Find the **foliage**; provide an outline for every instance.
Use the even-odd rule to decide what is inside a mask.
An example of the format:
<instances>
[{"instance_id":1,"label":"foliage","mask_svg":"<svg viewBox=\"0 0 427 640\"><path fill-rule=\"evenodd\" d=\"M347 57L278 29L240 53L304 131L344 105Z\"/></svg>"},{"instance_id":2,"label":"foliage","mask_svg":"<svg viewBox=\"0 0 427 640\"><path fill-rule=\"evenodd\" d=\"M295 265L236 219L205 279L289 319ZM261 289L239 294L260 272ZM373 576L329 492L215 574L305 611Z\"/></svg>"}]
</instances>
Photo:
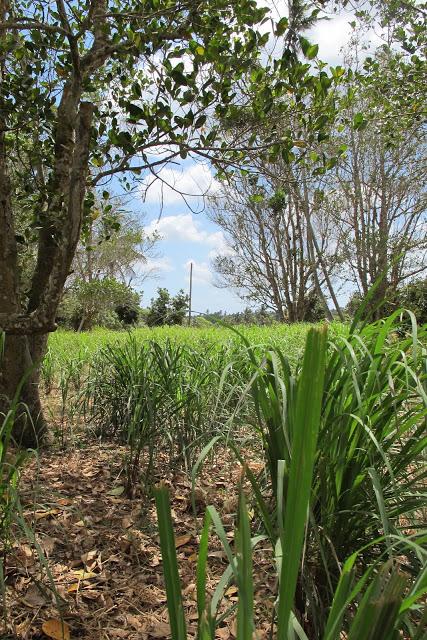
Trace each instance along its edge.
<instances>
[{"instance_id":1,"label":"foliage","mask_svg":"<svg viewBox=\"0 0 427 640\"><path fill-rule=\"evenodd\" d=\"M171 453L173 460L189 464L199 446L198 437L202 442L209 438L214 424L219 428L220 416L225 424L238 409L239 399L243 388L250 377L250 363L242 346L240 336L223 325L209 325L202 327L165 326L149 328L143 327L132 330L131 337L136 346L131 347L128 333L96 328L90 332L76 333L60 330L50 336L49 347L41 371L43 389L59 398L59 417L54 434L63 446L68 436L77 443L83 423L90 429L95 428L106 437L116 436L122 442L127 440L128 418L135 410L133 400L146 393L158 398L159 384L165 393L159 399L161 415L169 415L167 407L173 405L171 396L186 402L172 418L167 428L182 432L186 441L195 440L185 452L176 438L175 451ZM239 332L246 336L260 358L266 348L279 347L286 351L293 367L301 353L309 324L288 325L274 324L270 326L240 325ZM213 399L218 393L218 383L224 369L229 370L223 383L223 397L230 395L218 415L213 415ZM132 387L130 380L137 380L138 376L148 384L147 391ZM332 333L345 335L348 328L338 323L329 326ZM162 358L171 360L159 372L158 365ZM158 426L158 437L163 438L165 432ZM113 418L114 407L118 407L118 418ZM167 438L165 450L169 451L171 441ZM145 462L143 458L141 466L143 472ZM242 406L242 417L247 410ZM94 414L96 406L100 414ZM146 404L151 402L149 395Z\"/></svg>"},{"instance_id":2,"label":"foliage","mask_svg":"<svg viewBox=\"0 0 427 640\"><path fill-rule=\"evenodd\" d=\"M325 310L323 302L320 297L313 289L306 297L305 302L304 321L313 323L314 322L319 322L325 318Z\"/></svg>"},{"instance_id":3,"label":"foliage","mask_svg":"<svg viewBox=\"0 0 427 640\"><path fill-rule=\"evenodd\" d=\"M393 295L390 302L395 307L407 309L413 312L417 320L418 324L422 325L427 323L427 279L422 279L410 283L400 287Z\"/></svg>"},{"instance_id":4,"label":"foliage","mask_svg":"<svg viewBox=\"0 0 427 640\"><path fill-rule=\"evenodd\" d=\"M427 279L421 279L410 283L404 283L396 289L388 290L386 296L386 302L382 310L383 314L389 314L393 312L397 309L405 309L411 311L414 315L418 324L421 325L427 323ZM356 313L362 303L362 298L358 293L354 293L346 307L348 313L352 318ZM372 308L368 305L363 315L366 317L372 314Z\"/></svg>"},{"instance_id":5,"label":"foliage","mask_svg":"<svg viewBox=\"0 0 427 640\"><path fill-rule=\"evenodd\" d=\"M146 324L150 327L169 325L181 325L186 315L188 308L188 297L183 290L179 291L176 296L171 297L167 289L163 288L158 288L157 294L157 298L151 300L151 304L146 317Z\"/></svg>"},{"instance_id":6,"label":"foliage","mask_svg":"<svg viewBox=\"0 0 427 640\"><path fill-rule=\"evenodd\" d=\"M268 537L271 541L279 580L272 615L272 630L277 638L338 640L342 633L354 640L365 638L380 640L400 637L402 632L413 638L422 638L425 619L418 609L425 591L425 553L420 510L423 498L418 491L425 477L425 469L417 470L417 462L427 441L419 441L425 427L427 399L423 389L425 356L415 334L396 345L391 338L394 328L392 319L351 334L349 340L333 340L326 359L324 337L319 329L308 335L302 370L292 375L282 354L270 353L265 366L254 360L259 376L254 385L255 399L261 419L260 434L264 442L270 488L275 498L273 508L264 497L262 487L247 466L246 473ZM201 539L197 572L198 638L214 638L218 617L218 606L232 579L238 588L237 637L245 640L253 637L256 626L253 603L252 556L254 546L265 538L262 534L251 538L249 510L241 487L235 549L233 553L218 514L213 507L208 507ZM161 486L155 490L169 612L173 640L187 638L167 488ZM208 536L211 524L220 539L229 563L210 602L206 598ZM396 400L408 410L413 401L415 405L402 425L394 421L401 409L392 405ZM321 557L320 566L330 557L327 587L313 553ZM387 386L391 398L383 416L378 409L387 397L382 385ZM322 586L331 591L322 608ZM412 353L413 360L408 364L405 357ZM404 380L410 371L413 375L411 381ZM408 469L413 469L413 477L407 478ZM239 459L243 460L236 447L232 445ZM350 362L356 372L352 378Z\"/></svg>"},{"instance_id":7,"label":"foliage","mask_svg":"<svg viewBox=\"0 0 427 640\"><path fill-rule=\"evenodd\" d=\"M208 309L205 314L193 322L201 321L202 326L204 322L208 324L210 323L221 322L230 325L251 325L264 326L274 324L277 320L277 316L272 312L267 310L263 305L258 310L248 306L242 311L228 313L220 311L210 313Z\"/></svg>"},{"instance_id":8,"label":"foliage","mask_svg":"<svg viewBox=\"0 0 427 640\"><path fill-rule=\"evenodd\" d=\"M317 143L310 141L310 120L305 119L313 106L307 101L305 114L297 114L285 122L272 109L271 120L276 122L278 131L285 129L294 131L295 142L286 159L280 157L257 158L252 160L252 167L256 170L257 176L243 172L231 182L226 183L210 197L209 217L223 232L228 249L214 258L213 267L218 276L216 286L233 288L239 297L262 305L276 314L278 321L310 321L310 303L315 296L322 301L323 309L322 317L332 318L323 291L328 291L338 309L331 283L331 279L340 263L341 253L337 246L335 225L331 216L325 215L320 195L326 183L326 167L319 168L320 151L335 134L332 126ZM346 145L332 145L328 143L329 149L334 149L334 160L327 168L332 169L346 150ZM337 68L336 73L341 76L344 71Z\"/></svg>"},{"instance_id":9,"label":"foliage","mask_svg":"<svg viewBox=\"0 0 427 640\"><path fill-rule=\"evenodd\" d=\"M160 236L155 233L149 235L145 232L142 219L132 215L109 199L97 199L94 204L89 218L86 222L72 265L72 272L66 283L65 292L70 284L77 280L88 282L97 279L113 278L129 286L134 281L140 283L153 274L147 264L148 259L157 256L155 248Z\"/></svg>"},{"instance_id":10,"label":"foliage","mask_svg":"<svg viewBox=\"0 0 427 640\"><path fill-rule=\"evenodd\" d=\"M231 411L230 397L226 406L225 381L221 379L221 372L227 363L227 357L234 356L227 347L205 346L203 359L199 349L167 339L164 344L151 340L139 342L132 336L121 345L108 346L97 353L90 370L84 396L86 420L101 436L115 436L129 445L129 452L126 463L128 493L132 493L134 487L141 477L148 486L159 452L168 453L169 465L184 464L188 470L195 456L211 437L216 424L220 424L221 417ZM224 393L224 405L220 413L214 412L220 397Z\"/></svg>"},{"instance_id":11,"label":"foliage","mask_svg":"<svg viewBox=\"0 0 427 640\"><path fill-rule=\"evenodd\" d=\"M46 389L57 385L63 373L75 371L75 389L84 382L79 371L91 368L101 349L119 347L128 341L128 333L96 327L90 332L76 333L61 329L50 335L48 351L42 366L42 380ZM228 360L232 358L231 354L237 349L236 343L240 343L240 339L236 333L221 325L209 323L201 327L187 326L138 327L132 330L132 335L139 344L151 340L163 346L168 340L174 344L190 346L199 352L201 357L204 349L212 350L224 348L229 352ZM300 323L292 325L275 323L270 326L238 325L239 333L248 339L251 344L257 351L277 347L283 350L294 366L301 353L309 324ZM348 331L346 325L337 322L329 324L329 332L334 335L346 335Z\"/></svg>"},{"instance_id":12,"label":"foliage","mask_svg":"<svg viewBox=\"0 0 427 640\"><path fill-rule=\"evenodd\" d=\"M426 329L418 331L414 320L410 335L398 338L400 312L387 319L357 331L353 326L348 337L335 337L330 342L325 368L325 378L316 455L314 461L314 480L311 487L310 504L304 539L305 559L300 569L295 607L302 620L308 620L309 638L321 638L325 628L327 612L332 603L344 562L355 552L364 567L372 566L392 551L394 543L406 529L414 530L414 536L420 536L423 528L424 485L427 472L421 458L427 443L425 432L427 410L426 379ZM270 505L271 495L277 511L291 484L293 444L298 432L298 405L304 384L304 367L295 372L280 349L271 350L259 359L246 344L254 369L252 393L258 420L257 432L265 452L269 483L268 488L248 470L248 475L263 526L273 546L281 535L280 522L276 523ZM420 559L408 548L408 561L414 574L421 571ZM246 461L236 442L231 447L242 464ZM310 392L304 394L306 403Z\"/></svg>"},{"instance_id":13,"label":"foliage","mask_svg":"<svg viewBox=\"0 0 427 640\"><path fill-rule=\"evenodd\" d=\"M244 80L251 93L250 109L252 122L267 122L273 105L284 115L297 110L304 117L306 100L311 99L313 123L310 140L316 140L337 114L332 94L343 75L317 69L301 60L287 46L279 56L262 58L262 52L277 25L268 22L268 9L259 7L256 0L243 0L237 3L219 0L196 4L191 0L172 0L165 3L148 0L93 0L75 5L62 2L16 0L0 3L0 21L2 25L0 111L0 328L20 337L6 346L8 371L0 374L2 404L9 403L25 370L37 364L22 393L35 427L21 434L31 446L47 430L38 385L38 365L44 358L48 333L54 330L57 312L72 266L81 233L93 217L97 196L109 200L108 187L117 175L125 192L138 187L145 195L154 181L166 179L161 167L193 157L203 162L211 162L220 177L250 166L250 156L288 156L294 144L292 132L279 135L274 125L261 138L256 127L247 126L234 133L223 124L241 111L240 83ZM303 51L309 61L316 57L317 49L304 42ZM322 167L327 161L326 156L318 159ZM279 29L282 35L287 27L283 22ZM26 277L21 280L24 264Z\"/></svg>"},{"instance_id":14,"label":"foliage","mask_svg":"<svg viewBox=\"0 0 427 640\"><path fill-rule=\"evenodd\" d=\"M23 323L34 329L39 321L48 332L70 268L81 229L86 227L96 207L97 192L107 201L110 193L105 189L111 176L118 175L127 190L140 178L144 192L148 190L153 180L162 179L159 169L168 163L191 156L213 161L220 174L248 164L250 155L288 155L293 144L292 133L278 137L274 127L260 139L256 130L247 127L234 134L219 124L241 111L237 85L244 79L251 92L251 119L266 122L274 103L278 112L301 111L305 96L312 96L314 125L311 138L316 139L335 114L334 102L327 93L341 81L337 74L318 73L285 46L282 55L260 64L261 52L273 34L265 30L268 11L252 0L236 3L216 0L195 9L192 2L170 2L159 11L157 4L138 0L94 0L77 8L64 5L57 11L47 0L39 0L33 4L18 0L11 9L7 3L1 8L4 39L2 58L7 73L0 95L3 133L0 142L1 171L11 178L13 185L4 190L8 213L4 239L14 256L17 245L37 256L23 300L25 315L30 304L32 315L18 321L14 314L1 318L4 327ZM303 50L308 59L313 59L317 52L304 40ZM9 283L14 302L21 283ZM16 233L22 216L26 217L25 233ZM277 33L283 35L289 26L282 22ZM111 215L107 205L104 212L107 224ZM292 86L293 99L288 100L288 86Z\"/></svg>"},{"instance_id":15,"label":"foliage","mask_svg":"<svg viewBox=\"0 0 427 640\"><path fill-rule=\"evenodd\" d=\"M84 330L90 330L94 325L109 326L113 328L135 324L138 319L139 311L140 295L129 286L112 278L103 278L86 282L82 280L75 280L67 293L59 310L59 319L62 323L79 331Z\"/></svg>"}]
</instances>

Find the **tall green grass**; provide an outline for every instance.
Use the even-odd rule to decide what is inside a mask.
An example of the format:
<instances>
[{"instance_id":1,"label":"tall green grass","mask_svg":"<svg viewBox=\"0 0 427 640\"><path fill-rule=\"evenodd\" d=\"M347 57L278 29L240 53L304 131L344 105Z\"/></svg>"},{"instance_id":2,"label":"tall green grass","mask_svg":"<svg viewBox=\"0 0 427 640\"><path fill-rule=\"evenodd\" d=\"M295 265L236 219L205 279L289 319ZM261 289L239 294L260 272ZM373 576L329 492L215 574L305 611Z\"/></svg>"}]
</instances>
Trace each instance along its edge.
<instances>
[{"instance_id":1,"label":"tall green grass","mask_svg":"<svg viewBox=\"0 0 427 640\"><path fill-rule=\"evenodd\" d=\"M360 329L353 327L348 336L335 336L330 339L326 355L321 331L309 332L303 363L295 369L280 349L270 349L261 358L246 341L247 353L253 367L253 378L249 387L258 420L256 430L265 451L267 482L246 470L263 528L276 551L277 572L280 579L277 605L277 638L336 639L343 629L349 638L399 638L399 629L408 637L422 637L425 618L421 619L418 602L427 588L425 508L426 501L425 484L427 469L425 463L427 399L426 392L426 329L417 329L415 321L408 336L401 335L400 312L386 320ZM240 461L245 464L244 454L227 433L227 442ZM168 527L159 509L159 523L164 535ZM208 444L197 462L197 470L210 449ZM232 571L242 565L230 559ZM239 631L241 637L251 637L249 631Z\"/></svg>"},{"instance_id":2,"label":"tall green grass","mask_svg":"<svg viewBox=\"0 0 427 640\"><path fill-rule=\"evenodd\" d=\"M134 380L138 375L151 377L143 368L150 369L152 359L170 401L175 393L174 403L180 404L179 419L181 423L180 432L184 439L181 446L182 451L187 450L188 440L194 437L194 425L203 421L207 429L212 420L210 398L215 392L206 394L207 378L212 387L221 386L221 374L227 368L227 385L234 380L233 391L234 398L228 398L227 407L232 412L227 416L223 410L221 418L225 424L233 412L232 399L236 405L241 394L240 383L249 380L251 364L240 336L235 331L223 326L213 326L208 328L168 327L136 329L130 332L123 332L97 329L89 333L77 333L60 330L50 336L48 350L42 366L41 377L45 393L52 396L47 406L53 407L52 421L55 426L55 433L61 444L65 445L68 437L84 423L89 424L94 417L88 401L91 391L103 380L99 372L111 371L115 359L118 381L122 378L119 369L127 366L127 380ZM238 328L256 354L261 355L266 348L280 348L286 352L291 363L295 365L302 351L309 324L294 325L275 325L271 327L246 326ZM144 353L147 349L150 355L141 362L131 352L129 340ZM345 334L348 328L335 322L330 330L335 333ZM111 402L116 405L114 395L121 386L111 381ZM108 403L108 386L100 384L102 391L102 402ZM128 430L121 411L122 430ZM184 452L185 463L190 464L189 458ZM94 419L99 428L99 414ZM165 429L174 429L173 425L165 425ZM184 373L178 371L178 361L181 368ZM170 360L162 364L163 357ZM137 371L130 371L135 364ZM126 366L126 358L131 358ZM175 374L171 373L175 365Z\"/></svg>"},{"instance_id":3,"label":"tall green grass","mask_svg":"<svg viewBox=\"0 0 427 640\"><path fill-rule=\"evenodd\" d=\"M168 339L162 344L155 341L138 342L135 336L130 336L124 343L108 346L98 352L88 373L88 377L82 398L87 421L100 437L113 437L128 444L128 454L126 463L128 491L132 493L132 486L143 476L147 485L152 474L153 466L159 455L166 456L170 467L180 465L189 471L199 452L226 421L236 402L236 382L242 374L242 355L236 348L233 355L229 347L211 344L202 349Z\"/></svg>"}]
</instances>

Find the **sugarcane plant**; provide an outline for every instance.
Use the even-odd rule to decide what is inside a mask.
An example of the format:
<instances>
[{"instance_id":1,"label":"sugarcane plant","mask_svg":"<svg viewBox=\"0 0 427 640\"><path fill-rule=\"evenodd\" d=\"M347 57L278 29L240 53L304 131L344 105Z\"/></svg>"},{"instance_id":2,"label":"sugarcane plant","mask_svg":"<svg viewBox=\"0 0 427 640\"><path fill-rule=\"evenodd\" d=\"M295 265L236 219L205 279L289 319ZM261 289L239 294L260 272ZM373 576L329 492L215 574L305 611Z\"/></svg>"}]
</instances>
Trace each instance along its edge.
<instances>
[{"instance_id":1,"label":"sugarcane plant","mask_svg":"<svg viewBox=\"0 0 427 640\"><path fill-rule=\"evenodd\" d=\"M260 419L260 432L266 452L267 487L244 465L251 492L251 500L258 508L263 528L261 535L252 536L246 497L241 487L234 550L230 547L220 516L212 506L208 507L201 536L197 572L198 638L214 639L216 626L235 609L224 610L221 605L225 591L233 579L238 590L237 639L244 640L256 637L252 559L254 548L261 540L269 539L272 545L278 582L271 629L273 637L282 640L339 640L344 632L349 640L394 640L403 636L421 640L427 618L421 611L420 602L427 589L426 536L419 525L410 533L399 518L407 517L423 503L418 489L426 469L415 469L399 495L399 482L404 479L403 468L423 451L425 420L424 376L413 366L426 358L418 337L393 346L389 339L393 319L366 329L363 337L353 329L349 338L343 338L344 349L335 342L327 346L326 329L313 329L308 332L302 367L294 374L281 354L270 352L261 363L254 361L257 371L252 388ZM155 490L169 614L173 640L184 640L187 636L168 492L164 484ZM228 557L228 566L210 599L206 592L207 558L209 530L213 527ZM341 522L353 516L351 509L359 509L359 531L366 530L365 536L353 537L337 553L332 535L341 539L339 530L322 530L323 523L330 525L330 509ZM335 478L325 482L325 446L333 448L328 463ZM315 593L313 572L324 582ZM325 545L326 534L335 563L333 567ZM309 605L302 608L297 594L302 592ZM393 457L399 443L402 460L400 464ZM243 454L231 443L238 458L245 465ZM378 414L380 404L384 409L383 420ZM310 600L316 598L322 603L316 607ZM345 509L338 501L348 499ZM355 345L361 346L356 356Z\"/></svg>"}]
</instances>

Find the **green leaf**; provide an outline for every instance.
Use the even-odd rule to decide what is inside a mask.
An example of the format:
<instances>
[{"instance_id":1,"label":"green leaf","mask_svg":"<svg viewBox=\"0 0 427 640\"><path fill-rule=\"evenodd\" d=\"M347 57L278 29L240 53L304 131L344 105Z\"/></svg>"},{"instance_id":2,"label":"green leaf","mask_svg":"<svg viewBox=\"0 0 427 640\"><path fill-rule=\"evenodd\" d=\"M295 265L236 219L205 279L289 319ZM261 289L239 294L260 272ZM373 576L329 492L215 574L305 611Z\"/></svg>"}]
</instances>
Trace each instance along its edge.
<instances>
[{"instance_id":1,"label":"green leaf","mask_svg":"<svg viewBox=\"0 0 427 640\"><path fill-rule=\"evenodd\" d=\"M356 130L360 129L366 125L365 119L363 114L359 112L354 116L353 121L353 128Z\"/></svg>"},{"instance_id":2,"label":"green leaf","mask_svg":"<svg viewBox=\"0 0 427 640\"><path fill-rule=\"evenodd\" d=\"M254 601L252 555L252 547L249 516L243 491L241 489L239 501L239 523L236 537L238 582L239 596L237 618L237 640L252 640L254 631L253 609Z\"/></svg>"},{"instance_id":3,"label":"green leaf","mask_svg":"<svg viewBox=\"0 0 427 640\"><path fill-rule=\"evenodd\" d=\"M194 124L195 128L199 128L203 126L206 122L207 118L207 116L205 113L197 118Z\"/></svg>"},{"instance_id":4,"label":"green leaf","mask_svg":"<svg viewBox=\"0 0 427 640\"><path fill-rule=\"evenodd\" d=\"M309 60L313 59L317 56L319 48L320 47L316 44L314 44L309 47L306 52L305 55Z\"/></svg>"},{"instance_id":5,"label":"green leaf","mask_svg":"<svg viewBox=\"0 0 427 640\"><path fill-rule=\"evenodd\" d=\"M394 632L396 623L407 582L407 578L394 568L389 576L390 565L386 564L382 568L366 591L358 608L348 636L348 640L376 640L391 639L395 637Z\"/></svg>"},{"instance_id":6,"label":"green leaf","mask_svg":"<svg viewBox=\"0 0 427 640\"><path fill-rule=\"evenodd\" d=\"M196 579L197 595L198 621L200 627L203 616L206 615L206 588L207 566L209 531L211 521L209 512L207 511L205 515L204 525L200 540L197 567L197 581Z\"/></svg>"},{"instance_id":7,"label":"green leaf","mask_svg":"<svg viewBox=\"0 0 427 640\"><path fill-rule=\"evenodd\" d=\"M249 197L249 200L254 203L260 203L264 202L264 196L261 194L254 194Z\"/></svg>"},{"instance_id":8,"label":"green leaf","mask_svg":"<svg viewBox=\"0 0 427 640\"><path fill-rule=\"evenodd\" d=\"M317 44L312 44L305 38L300 36L299 40L301 48L306 58L311 59L315 58L316 57L318 53L319 47Z\"/></svg>"},{"instance_id":9,"label":"green leaf","mask_svg":"<svg viewBox=\"0 0 427 640\"><path fill-rule=\"evenodd\" d=\"M275 34L278 37L283 35L288 27L289 21L287 17L282 17L278 22L276 25Z\"/></svg>"},{"instance_id":10,"label":"green leaf","mask_svg":"<svg viewBox=\"0 0 427 640\"><path fill-rule=\"evenodd\" d=\"M181 86L187 86L188 84L188 80L186 76L180 70L176 69L175 69L171 72L171 76L176 83L177 84Z\"/></svg>"},{"instance_id":11,"label":"green leaf","mask_svg":"<svg viewBox=\"0 0 427 640\"><path fill-rule=\"evenodd\" d=\"M302 371L297 390L296 410L286 504L282 550L283 556L280 577L277 638L287 638L289 621L295 592L301 556L310 496L320 418L324 381L326 357L327 329L324 327L320 329L310 329L306 341Z\"/></svg>"},{"instance_id":12,"label":"green leaf","mask_svg":"<svg viewBox=\"0 0 427 640\"><path fill-rule=\"evenodd\" d=\"M160 538L160 543L163 562L163 566L166 589L168 610L171 629L172 640L186 640L187 636L184 610L183 608L181 587L179 576L177 558L171 512L169 493L165 485L162 484L154 488Z\"/></svg>"}]
</instances>

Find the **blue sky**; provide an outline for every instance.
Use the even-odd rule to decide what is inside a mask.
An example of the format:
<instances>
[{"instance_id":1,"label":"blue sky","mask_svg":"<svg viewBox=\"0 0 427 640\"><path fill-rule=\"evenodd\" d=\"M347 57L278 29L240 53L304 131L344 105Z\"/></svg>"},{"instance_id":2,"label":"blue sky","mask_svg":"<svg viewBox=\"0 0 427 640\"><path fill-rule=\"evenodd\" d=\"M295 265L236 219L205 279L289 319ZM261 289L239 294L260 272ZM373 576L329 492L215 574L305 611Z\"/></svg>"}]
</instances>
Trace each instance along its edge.
<instances>
[{"instance_id":1,"label":"blue sky","mask_svg":"<svg viewBox=\"0 0 427 640\"><path fill-rule=\"evenodd\" d=\"M203 199L199 195L217 187L209 166L186 161L180 166L164 169L161 174L167 183L188 194L187 201L190 207L177 192L157 181L143 197L142 191L135 194L127 206L143 217L146 230L149 234L156 230L162 238L157 247L158 256L150 260L148 267L155 270L156 276L133 286L143 291L142 306L147 306L159 287L166 287L173 295L181 288L188 292L189 280L189 264L193 262L193 309L199 312L223 310L231 312L243 309L247 305L233 291L214 287L215 276L212 271L211 262L215 255L227 249L223 234L209 219L203 206ZM332 65L343 64L342 48L350 41L352 33L350 23L354 18L350 12L333 15L329 21L322 21L306 36L319 45L319 58ZM374 36L372 44L380 44ZM275 5L279 11L281 6L276 1ZM146 270L147 265L140 268Z\"/></svg>"}]
</instances>

